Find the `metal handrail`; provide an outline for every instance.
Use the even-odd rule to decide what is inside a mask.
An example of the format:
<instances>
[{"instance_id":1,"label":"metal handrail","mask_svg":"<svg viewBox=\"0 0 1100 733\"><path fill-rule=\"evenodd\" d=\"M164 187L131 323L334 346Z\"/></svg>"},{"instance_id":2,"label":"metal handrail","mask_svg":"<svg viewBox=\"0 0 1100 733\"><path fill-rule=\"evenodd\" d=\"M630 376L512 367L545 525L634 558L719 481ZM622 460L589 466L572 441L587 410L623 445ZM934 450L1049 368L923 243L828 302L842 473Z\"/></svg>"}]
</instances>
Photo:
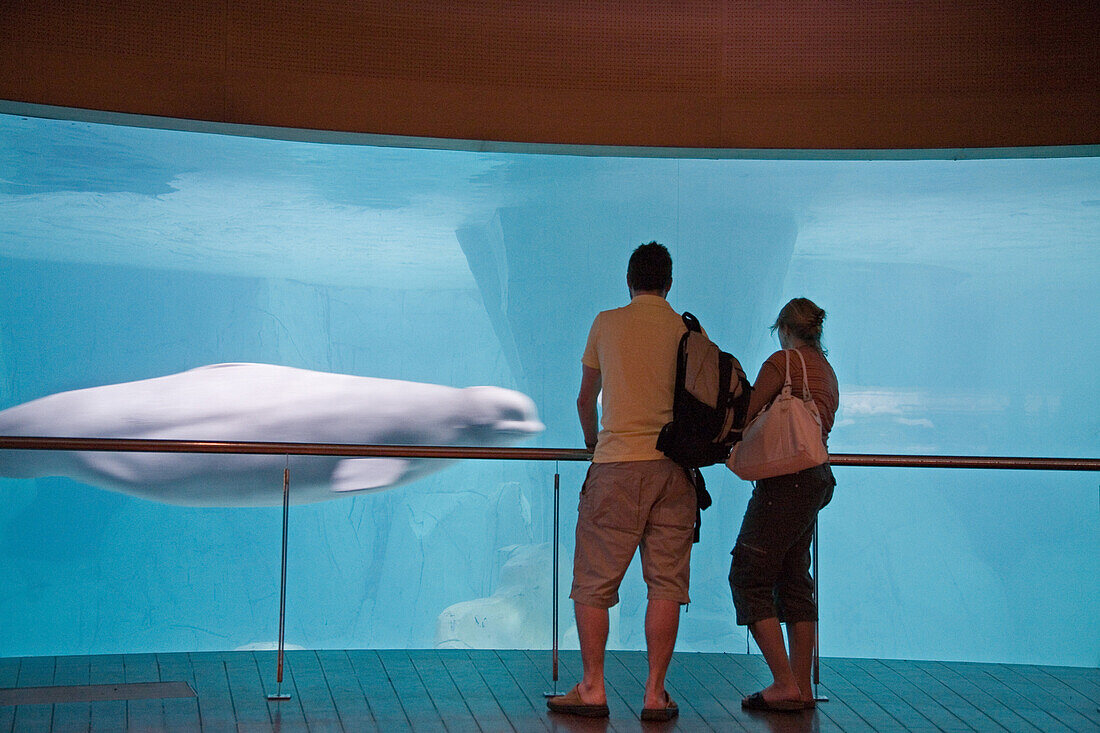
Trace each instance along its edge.
<instances>
[{"instance_id":1,"label":"metal handrail","mask_svg":"<svg viewBox=\"0 0 1100 733\"><path fill-rule=\"evenodd\" d=\"M357 457L385 457L559 461L590 461L593 453L585 449L539 448L501 448L454 446L431 446L279 442L222 441L0 436L0 450L63 450L130 452L197 453L348 456ZM1100 471L1100 458L949 456L888 454L830 454L830 464L836 466L941 468L1084 471Z\"/></svg>"},{"instance_id":2,"label":"metal handrail","mask_svg":"<svg viewBox=\"0 0 1100 733\"><path fill-rule=\"evenodd\" d=\"M829 461L832 466L895 467L924 468L973 469L1051 470L1072 471L1100 471L1100 459L1090 458L960 456L871 454L829 454Z\"/></svg>"},{"instance_id":3,"label":"metal handrail","mask_svg":"<svg viewBox=\"0 0 1100 733\"><path fill-rule=\"evenodd\" d=\"M95 451L127 452L246 454L284 455L288 457L283 483L282 573L280 587L280 609L276 692L265 697L270 701L288 701L291 695L282 691L283 671L289 498L289 455L369 457L396 457L438 459L480 459L558 461L590 461L593 453L585 449L523 448L498 448L455 446L421 446L399 445L134 439L9 436L0 436L0 450ZM838 466L859 466L1100 471L1100 459L1068 458L898 455L875 454L830 454L830 464ZM558 589L559 475L555 470L554 482L553 641L552 675L554 687L547 697L558 693ZM815 700L828 701L816 693L819 680L817 639L815 635L814 654L814 678ZM817 527L814 523L814 595L817 596Z\"/></svg>"},{"instance_id":4,"label":"metal handrail","mask_svg":"<svg viewBox=\"0 0 1100 733\"><path fill-rule=\"evenodd\" d=\"M65 450L131 452L251 454L341 456L358 457L395 457L412 458L588 461L593 453L584 449L498 448L463 446L441 446L283 442L134 439L0 436L0 449L39 450Z\"/></svg>"}]
</instances>

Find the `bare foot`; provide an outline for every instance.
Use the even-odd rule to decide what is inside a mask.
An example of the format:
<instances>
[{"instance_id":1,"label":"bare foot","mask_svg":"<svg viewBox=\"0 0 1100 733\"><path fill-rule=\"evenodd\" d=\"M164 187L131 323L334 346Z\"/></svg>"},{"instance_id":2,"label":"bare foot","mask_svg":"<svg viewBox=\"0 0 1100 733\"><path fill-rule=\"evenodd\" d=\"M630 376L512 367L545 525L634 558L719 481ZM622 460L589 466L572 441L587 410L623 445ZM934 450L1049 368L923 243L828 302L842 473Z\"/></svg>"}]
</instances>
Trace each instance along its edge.
<instances>
[{"instance_id":1,"label":"bare foot","mask_svg":"<svg viewBox=\"0 0 1100 733\"><path fill-rule=\"evenodd\" d=\"M774 682L773 684L763 689L761 693L765 700L770 703L794 701L802 701L803 697L802 692L797 685L785 686L781 686Z\"/></svg>"},{"instance_id":2,"label":"bare foot","mask_svg":"<svg viewBox=\"0 0 1100 733\"><path fill-rule=\"evenodd\" d=\"M671 698L666 691L662 690L659 694L651 694L647 693L644 698L643 707L655 709L667 707Z\"/></svg>"},{"instance_id":3,"label":"bare foot","mask_svg":"<svg viewBox=\"0 0 1100 733\"><path fill-rule=\"evenodd\" d=\"M594 685L587 686L583 681L577 684L577 690L581 699L585 704L606 705L607 701L605 688Z\"/></svg>"}]
</instances>

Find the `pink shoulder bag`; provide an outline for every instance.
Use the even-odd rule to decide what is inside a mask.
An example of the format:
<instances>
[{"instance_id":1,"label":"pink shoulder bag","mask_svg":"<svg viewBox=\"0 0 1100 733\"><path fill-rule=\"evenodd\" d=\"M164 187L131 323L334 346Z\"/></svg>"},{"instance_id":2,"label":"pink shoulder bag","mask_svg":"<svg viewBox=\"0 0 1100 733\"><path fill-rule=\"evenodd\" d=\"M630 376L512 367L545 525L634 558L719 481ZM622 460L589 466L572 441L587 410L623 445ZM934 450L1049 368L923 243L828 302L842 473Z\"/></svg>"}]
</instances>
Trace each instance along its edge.
<instances>
[{"instance_id":1,"label":"pink shoulder bag","mask_svg":"<svg viewBox=\"0 0 1100 733\"><path fill-rule=\"evenodd\" d=\"M821 437L821 420L819 412L810 394L804 357L797 350L793 350L802 361L802 399L795 399L792 394L789 350L784 350L786 365L785 381L781 393L746 426L741 441L735 445L727 461L727 466L742 479L749 481L789 474L826 463L828 454Z\"/></svg>"}]
</instances>

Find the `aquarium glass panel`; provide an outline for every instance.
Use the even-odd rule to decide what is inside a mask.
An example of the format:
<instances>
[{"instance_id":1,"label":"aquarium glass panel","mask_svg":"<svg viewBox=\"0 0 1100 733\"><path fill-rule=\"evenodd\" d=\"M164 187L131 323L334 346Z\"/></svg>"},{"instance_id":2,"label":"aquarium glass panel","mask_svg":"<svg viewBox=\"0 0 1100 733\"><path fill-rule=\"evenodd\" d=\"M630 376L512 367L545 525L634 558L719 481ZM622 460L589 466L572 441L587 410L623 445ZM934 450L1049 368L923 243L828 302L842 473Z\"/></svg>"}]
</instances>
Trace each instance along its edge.
<instances>
[{"instance_id":1,"label":"aquarium glass panel","mask_svg":"<svg viewBox=\"0 0 1100 733\"><path fill-rule=\"evenodd\" d=\"M778 344L768 328L788 298L806 296L828 311L824 342L840 382L841 404L829 449L838 453L1097 457L1100 288L1100 158L1033 150L960 160L929 154L808 155L668 157L585 150L487 152L371 144L352 138L326 143L229 134L0 115L0 434L581 447L575 404L587 331L597 311L627 304L626 261L635 246L654 239L668 245L675 261L671 305L694 313L718 344L738 357L752 377ZM286 643L292 648L549 648L551 641L554 473L560 474L561 644L577 645L568 598L573 526L584 463L98 454L0 452L0 656L271 648L277 639L284 474L290 477ZM838 468L835 499L821 514L822 654L1087 665L1100 663L1100 518L1094 473ZM727 580L730 552L751 487L718 465L705 471L716 504L704 514L678 650L744 652L745 630L735 626ZM635 564L612 614L612 647L644 649L645 590Z\"/></svg>"}]
</instances>

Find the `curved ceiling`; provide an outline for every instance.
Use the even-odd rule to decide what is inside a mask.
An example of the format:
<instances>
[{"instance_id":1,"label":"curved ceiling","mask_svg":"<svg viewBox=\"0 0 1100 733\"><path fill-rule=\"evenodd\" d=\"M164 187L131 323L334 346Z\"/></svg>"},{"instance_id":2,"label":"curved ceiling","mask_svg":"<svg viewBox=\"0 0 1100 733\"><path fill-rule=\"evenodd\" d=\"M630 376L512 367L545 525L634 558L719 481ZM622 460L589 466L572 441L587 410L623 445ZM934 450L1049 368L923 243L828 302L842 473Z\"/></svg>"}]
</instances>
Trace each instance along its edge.
<instances>
[{"instance_id":1,"label":"curved ceiling","mask_svg":"<svg viewBox=\"0 0 1100 733\"><path fill-rule=\"evenodd\" d=\"M588 145L806 149L967 148L1100 144L1100 4L1090 0L1041 3L1014 0L858 0L747 2L591 2L587 0L469 0L465 2L356 0L311 0L299 4L273 0L119 0L112 2L6 2L0 26L0 100L240 124L438 138Z\"/></svg>"}]
</instances>

